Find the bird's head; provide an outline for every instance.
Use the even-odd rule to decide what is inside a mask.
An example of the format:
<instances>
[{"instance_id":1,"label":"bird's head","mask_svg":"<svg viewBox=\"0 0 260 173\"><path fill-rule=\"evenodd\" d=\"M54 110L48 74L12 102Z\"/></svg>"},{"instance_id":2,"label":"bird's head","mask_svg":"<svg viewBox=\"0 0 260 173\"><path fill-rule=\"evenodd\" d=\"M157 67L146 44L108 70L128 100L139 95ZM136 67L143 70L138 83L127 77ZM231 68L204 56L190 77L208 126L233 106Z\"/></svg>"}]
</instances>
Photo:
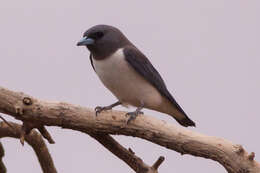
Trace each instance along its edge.
<instances>
[{"instance_id":1,"label":"bird's head","mask_svg":"<svg viewBox=\"0 0 260 173\"><path fill-rule=\"evenodd\" d=\"M117 49L122 47L128 43L130 43L129 42L122 32L116 28L112 26L104 25L97 25L93 27L92 27L85 32L82 39L77 43L77 46L86 46L92 54L96 57L102 56L100 57L108 56L113 53Z\"/></svg>"}]
</instances>

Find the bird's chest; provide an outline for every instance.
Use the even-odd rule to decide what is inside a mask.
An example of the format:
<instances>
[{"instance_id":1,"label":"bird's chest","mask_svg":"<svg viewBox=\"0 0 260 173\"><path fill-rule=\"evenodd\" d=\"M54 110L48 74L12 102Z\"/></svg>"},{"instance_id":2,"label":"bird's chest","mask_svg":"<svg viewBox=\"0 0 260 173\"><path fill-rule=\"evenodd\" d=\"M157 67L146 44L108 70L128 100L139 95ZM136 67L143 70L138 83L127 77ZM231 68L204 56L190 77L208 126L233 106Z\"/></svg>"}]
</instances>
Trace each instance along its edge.
<instances>
[{"instance_id":1,"label":"bird's chest","mask_svg":"<svg viewBox=\"0 0 260 173\"><path fill-rule=\"evenodd\" d=\"M100 79L106 87L110 90L117 96L121 94L125 91L130 89L128 85L129 85L131 78L133 78L133 73L124 58L123 53L120 49L117 52L103 60L95 60L93 57L93 64L96 72Z\"/></svg>"},{"instance_id":2,"label":"bird's chest","mask_svg":"<svg viewBox=\"0 0 260 173\"><path fill-rule=\"evenodd\" d=\"M101 60L95 60L93 57L93 64L96 72L100 79L107 88L122 102L128 103L132 105L137 106L142 102L147 102L151 100L156 100L160 97L158 93L153 86L152 86L142 77L128 64L123 55L123 50L119 50L109 57L105 59Z\"/></svg>"}]
</instances>

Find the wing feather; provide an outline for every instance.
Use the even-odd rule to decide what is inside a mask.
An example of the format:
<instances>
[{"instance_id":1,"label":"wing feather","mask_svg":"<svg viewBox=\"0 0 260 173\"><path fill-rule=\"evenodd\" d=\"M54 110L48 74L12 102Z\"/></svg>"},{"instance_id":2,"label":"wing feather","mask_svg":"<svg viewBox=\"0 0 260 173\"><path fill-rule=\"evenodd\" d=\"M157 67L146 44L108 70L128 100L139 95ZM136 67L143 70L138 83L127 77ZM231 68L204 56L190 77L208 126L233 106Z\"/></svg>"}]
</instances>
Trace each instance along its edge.
<instances>
[{"instance_id":1,"label":"wing feather","mask_svg":"<svg viewBox=\"0 0 260 173\"><path fill-rule=\"evenodd\" d=\"M149 82L165 97L181 112L186 116L187 116L185 112L183 110L170 93L167 88L164 81L159 73L153 66L146 56L143 54L136 48L132 46L127 46L129 47L124 48L124 53L126 61L141 75Z\"/></svg>"}]
</instances>

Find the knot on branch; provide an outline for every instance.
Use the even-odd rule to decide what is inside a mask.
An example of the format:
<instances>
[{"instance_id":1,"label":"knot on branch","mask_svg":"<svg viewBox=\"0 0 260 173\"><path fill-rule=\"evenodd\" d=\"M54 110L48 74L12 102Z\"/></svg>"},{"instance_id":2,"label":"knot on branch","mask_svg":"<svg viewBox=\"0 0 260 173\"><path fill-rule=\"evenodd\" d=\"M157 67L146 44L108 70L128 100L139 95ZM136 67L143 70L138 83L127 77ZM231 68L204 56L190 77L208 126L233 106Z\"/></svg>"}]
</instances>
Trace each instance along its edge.
<instances>
[{"instance_id":1,"label":"knot on branch","mask_svg":"<svg viewBox=\"0 0 260 173\"><path fill-rule=\"evenodd\" d=\"M15 111L17 115L23 115L24 113L24 105L29 106L33 104L33 102L31 98L26 96L27 97L23 97L22 102L18 101L14 107L15 107Z\"/></svg>"},{"instance_id":2,"label":"knot on branch","mask_svg":"<svg viewBox=\"0 0 260 173\"><path fill-rule=\"evenodd\" d=\"M243 147L241 146L243 145L236 145L235 148L236 148L235 152L239 155L244 153L245 151Z\"/></svg>"},{"instance_id":3,"label":"knot on branch","mask_svg":"<svg viewBox=\"0 0 260 173\"><path fill-rule=\"evenodd\" d=\"M33 104L33 103L32 99L28 97L24 97L23 100L23 104L27 105L28 106Z\"/></svg>"},{"instance_id":4,"label":"knot on branch","mask_svg":"<svg viewBox=\"0 0 260 173\"><path fill-rule=\"evenodd\" d=\"M249 160L252 161L253 161L255 157L255 153L253 152L251 152L248 157Z\"/></svg>"},{"instance_id":5,"label":"knot on branch","mask_svg":"<svg viewBox=\"0 0 260 173\"><path fill-rule=\"evenodd\" d=\"M30 121L26 120L22 117L17 117L15 118L19 119L23 121L22 129L21 127L20 141L23 146L24 144L25 138L31 131L31 130L35 128L38 129L41 134L50 144L54 144L55 143L50 134L44 126L44 125L35 121ZM14 107L15 107L15 113L18 115L22 115L26 112L25 111L26 106L30 106L33 105L33 100L31 97L27 96L23 97L22 101L20 100L16 103ZM9 126L8 122L3 119Z\"/></svg>"},{"instance_id":6,"label":"knot on branch","mask_svg":"<svg viewBox=\"0 0 260 173\"><path fill-rule=\"evenodd\" d=\"M14 106L15 108L15 113L18 115L23 115L24 112L22 106L20 105L16 105Z\"/></svg>"}]
</instances>

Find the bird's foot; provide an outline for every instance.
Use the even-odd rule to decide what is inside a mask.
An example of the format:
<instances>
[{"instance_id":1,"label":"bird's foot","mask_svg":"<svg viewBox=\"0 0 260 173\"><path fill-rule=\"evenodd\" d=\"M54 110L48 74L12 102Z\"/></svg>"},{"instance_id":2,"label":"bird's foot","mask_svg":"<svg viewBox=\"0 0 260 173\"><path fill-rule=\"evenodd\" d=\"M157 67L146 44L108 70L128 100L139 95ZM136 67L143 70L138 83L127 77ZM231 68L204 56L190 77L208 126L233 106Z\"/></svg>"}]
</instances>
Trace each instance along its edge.
<instances>
[{"instance_id":1,"label":"bird's foot","mask_svg":"<svg viewBox=\"0 0 260 173\"><path fill-rule=\"evenodd\" d=\"M113 108L111 106L107 106L101 107L102 106L97 106L95 109L96 116L99 116L97 115L103 111L111 110Z\"/></svg>"},{"instance_id":2,"label":"bird's foot","mask_svg":"<svg viewBox=\"0 0 260 173\"><path fill-rule=\"evenodd\" d=\"M130 116L127 121L127 125L128 124L132 121L136 119L136 118L139 114L143 114L143 112L139 110L135 110L137 111L125 113L127 114L124 116Z\"/></svg>"},{"instance_id":3,"label":"bird's foot","mask_svg":"<svg viewBox=\"0 0 260 173\"><path fill-rule=\"evenodd\" d=\"M100 107L102 106L97 106L95 109L96 116L99 116L97 115L103 111L111 110L112 108L116 106L121 105L121 103L122 102L118 101L117 102L112 104L108 106Z\"/></svg>"}]
</instances>

